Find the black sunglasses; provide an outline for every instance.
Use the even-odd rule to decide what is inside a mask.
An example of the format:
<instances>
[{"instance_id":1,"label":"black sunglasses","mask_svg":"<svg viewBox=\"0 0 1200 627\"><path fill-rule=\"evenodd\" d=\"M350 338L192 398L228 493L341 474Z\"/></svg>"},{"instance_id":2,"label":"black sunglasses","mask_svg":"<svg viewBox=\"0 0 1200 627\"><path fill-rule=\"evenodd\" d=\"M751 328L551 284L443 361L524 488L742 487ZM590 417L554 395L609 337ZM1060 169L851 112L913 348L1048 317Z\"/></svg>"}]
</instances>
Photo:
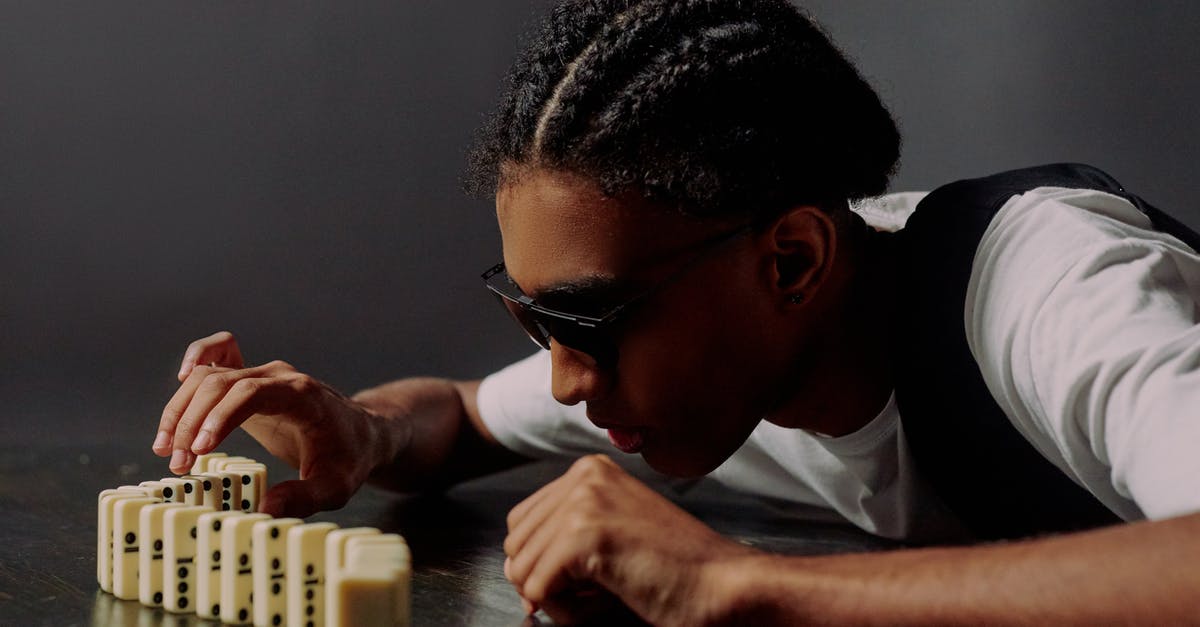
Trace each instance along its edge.
<instances>
[{"instance_id":1,"label":"black sunglasses","mask_svg":"<svg viewBox=\"0 0 1200 627\"><path fill-rule=\"evenodd\" d=\"M502 261L482 274L485 284L536 344L544 349L550 350L552 338L564 346L586 353L601 363L614 363L617 352L616 326L649 297L685 274L725 245L739 237L753 231L753 225L746 225L698 244L703 249L677 270L653 286L626 301L597 314L588 315L564 311L539 305L534 299L524 294L508 274Z\"/></svg>"}]
</instances>

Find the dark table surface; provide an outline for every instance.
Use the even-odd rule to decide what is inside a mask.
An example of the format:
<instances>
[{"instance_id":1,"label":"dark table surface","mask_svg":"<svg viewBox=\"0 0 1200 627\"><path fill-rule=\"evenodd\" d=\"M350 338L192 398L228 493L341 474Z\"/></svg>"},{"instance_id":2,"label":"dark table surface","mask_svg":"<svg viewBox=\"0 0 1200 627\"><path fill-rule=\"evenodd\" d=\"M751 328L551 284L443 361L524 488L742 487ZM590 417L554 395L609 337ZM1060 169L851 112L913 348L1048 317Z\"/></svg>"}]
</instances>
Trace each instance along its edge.
<instances>
[{"instance_id":1,"label":"dark table surface","mask_svg":"<svg viewBox=\"0 0 1200 627\"><path fill-rule=\"evenodd\" d=\"M100 593L95 578L96 496L101 489L168 476L165 461L151 455L148 442L122 445L0 445L0 625L109 625L146 627L160 625L216 625L193 617L170 615ZM517 596L502 574L505 514L517 503L566 469L566 462L541 462L463 484L439 495L402 496L364 488L344 509L312 517L344 526L369 526L403 534L412 548L414 563L412 590L414 625L528 625L548 622L524 616ZM766 550L794 555L877 550L894 546L843 524L818 522L703 482L677 499L683 507L721 533ZM273 461L244 436L221 450L267 461L273 482L294 477L295 472Z\"/></svg>"}]
</instances>

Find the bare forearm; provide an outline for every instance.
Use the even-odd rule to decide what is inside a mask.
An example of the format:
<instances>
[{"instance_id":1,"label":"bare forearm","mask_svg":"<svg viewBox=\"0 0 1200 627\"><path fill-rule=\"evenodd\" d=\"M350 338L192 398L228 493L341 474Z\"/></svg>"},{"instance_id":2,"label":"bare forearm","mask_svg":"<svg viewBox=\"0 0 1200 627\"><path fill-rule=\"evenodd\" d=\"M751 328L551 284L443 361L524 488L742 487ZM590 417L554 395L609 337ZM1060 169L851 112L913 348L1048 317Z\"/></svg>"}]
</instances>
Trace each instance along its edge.
<instances>
[{"instance_id":1,"label":"bare forearm","mask_svg":"<svg viewBox=\"0 0 1200 627\"><path fill-rule=\"evenodd\" d=\"M412 378L391 382L358 393L353 397L381 420L382 458L369 480L373 484L397 491L415 491L440 488L462 480L500 470L520 462L520 458L504 449L484 433L474 405L478 381L460 382L436 378Z\"/></svg>"},{"instance_id":2,"label":"bare forearm","mask_svg":"<svg viewBox=\"0 0 1200 627\"><path fill-rule=\"evenodd\" d=\"M1005 625L1190 624L1200 622L1200 569L1195 566L1200 553L1200 514L1175 519L1119 526L1101 530L1030 541L965 548L907 550L888 553L807 558L753 557L739 583L734 583L736 614L752 614L767 624L849 624L872 625L986 624Z\"/></svg>"}]
</instances>

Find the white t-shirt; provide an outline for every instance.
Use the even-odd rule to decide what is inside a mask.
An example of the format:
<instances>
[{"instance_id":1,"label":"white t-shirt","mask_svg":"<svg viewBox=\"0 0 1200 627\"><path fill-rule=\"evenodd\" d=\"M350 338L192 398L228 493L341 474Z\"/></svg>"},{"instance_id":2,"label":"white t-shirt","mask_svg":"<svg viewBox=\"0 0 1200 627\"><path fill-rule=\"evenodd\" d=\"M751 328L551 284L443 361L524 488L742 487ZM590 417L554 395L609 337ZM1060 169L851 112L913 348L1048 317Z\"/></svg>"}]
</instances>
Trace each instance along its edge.
<instances>
[{"instance_id":1,"label":"white t-shirt","mask_svg":"<svg viewBox=\"0 0 1200 627\"><path fill-rule=\"evenodd\" d=\"M1173 237L1151 230L1149 220L1126 200L1103 192L1045 187L1012 197L995 216L977 248L964 309L967 339L990 390L1015 426L1043 455L1125 520L1164 518L1200 510L1200 266L1200 257ZM870 423L852 434L833 438L761 422L744 445L709 476L731 488L785 502L827 508L864 530L885 537L920 541L958 537L958 525L915 470L893 398ZM549 352L543 350L484 379L477 398L484 423L502 445L530 457L569 456L601 452L619 456L604 432L587 421L584 406L561 406L551 396ZM900 229L924 193L903 193L871 199L854 207L871 225L884 230Z\"/></svg>"}]
</instances>

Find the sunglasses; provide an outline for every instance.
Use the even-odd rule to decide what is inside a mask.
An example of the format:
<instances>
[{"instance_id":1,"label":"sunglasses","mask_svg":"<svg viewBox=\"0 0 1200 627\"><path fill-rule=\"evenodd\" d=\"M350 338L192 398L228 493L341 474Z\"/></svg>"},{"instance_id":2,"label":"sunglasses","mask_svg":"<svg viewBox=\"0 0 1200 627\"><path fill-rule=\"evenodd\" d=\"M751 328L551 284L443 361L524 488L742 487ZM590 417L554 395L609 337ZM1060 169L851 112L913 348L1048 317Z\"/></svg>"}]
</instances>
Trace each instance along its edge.
<instances>
[{"instance_id":1,"label":"sunglasses","mask_svg":"<svg viewBox=\"0 0 1200 627\"><path fill-rule=\"evenodd\" d=\"M549 351L552 339L564 346L590 355L600 363L615 364L618 340L617 326L651 296L685 275L703 261L734 240L753 231L753 225L746 225L698 244L701 250L677 270L656 284L623 302L589 314L561 310L541 305L522 291L507 273L504 262L499 263L482 274L485 285L538 346Z\"/></svg>"}]
</instances>

